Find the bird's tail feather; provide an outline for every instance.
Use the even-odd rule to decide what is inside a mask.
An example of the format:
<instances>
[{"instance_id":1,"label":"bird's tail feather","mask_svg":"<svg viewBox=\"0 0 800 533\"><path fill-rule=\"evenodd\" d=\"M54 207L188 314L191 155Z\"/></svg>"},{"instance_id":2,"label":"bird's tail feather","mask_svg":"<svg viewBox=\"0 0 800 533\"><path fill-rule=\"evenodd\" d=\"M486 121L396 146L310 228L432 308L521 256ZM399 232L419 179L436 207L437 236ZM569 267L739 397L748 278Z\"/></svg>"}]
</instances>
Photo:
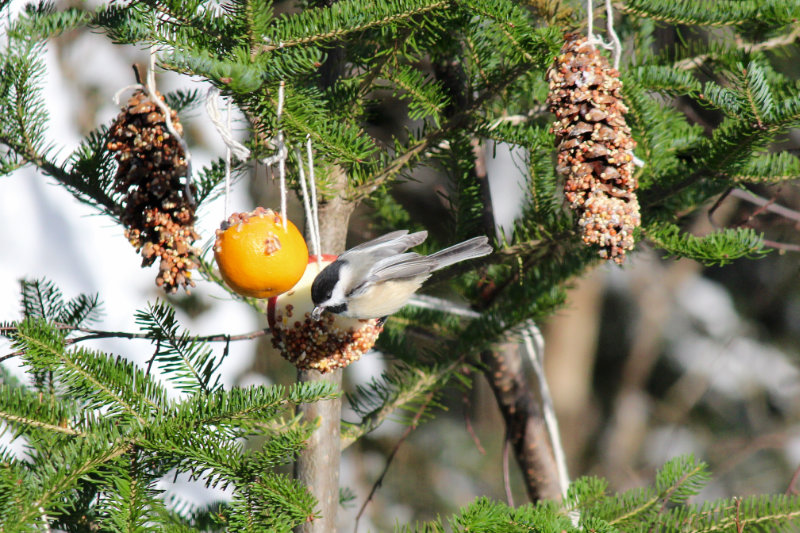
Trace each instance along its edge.
<instances>
[{"instance_id":1,"label":"bird's tail feather","mask_svg":"<svg viewBox=\"0 0 800 533\"><path fill-rule=\"evenodd\" d=\"M479 236L452 246L428 256L428 259L432 259L436 260L436 267L432 270L437 270L465 260L481 257L489 254L493 252L493 247L489 244L487 236Z\"/></svg>"}]
</instances>

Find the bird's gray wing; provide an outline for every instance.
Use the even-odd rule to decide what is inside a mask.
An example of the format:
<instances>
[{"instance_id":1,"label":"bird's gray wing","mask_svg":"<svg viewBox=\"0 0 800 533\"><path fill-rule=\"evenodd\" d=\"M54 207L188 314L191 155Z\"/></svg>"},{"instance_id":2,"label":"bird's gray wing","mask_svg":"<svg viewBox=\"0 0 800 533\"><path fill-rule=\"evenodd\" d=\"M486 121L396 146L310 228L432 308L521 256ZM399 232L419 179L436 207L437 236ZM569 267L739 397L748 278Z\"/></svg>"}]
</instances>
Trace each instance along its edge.
<instances>
[{"instance_id":1,"label":"bird's gray wing","mask_svg":"<svg viewBox=\"0 0 800 533\"><path fill-rule=\"evenodd\" d=\"M410 252L389 257L376 262L364 277L362 283L354 287L348 292L347 296L352 297L364 292L371 286L388 281L408 279L430 274L436 265L426 257L416 253Z\"/></svg>"},{"instance_id":2,"label":"bird's gray wing","mask_svg":"<svg viewBox=\"0 0 800 533\"><path fill-rule=\"evenodd\" d=\"M427 237L427 232L424 231L408 234L408 230L398 230L358 245L347 250L339 256L342 260L347 260L349 256L352 256L364 253L374 254L374 260L378 260L399 254L423 242Z\"/></svg>"},{"instance_id":3,"label":"bird's gray wing","mask_svg":"<svg viewBox=\"0 0 800 533\"><path fill-rule=\"evenodd\" d=\"M377 262L370 271L367 279L371 283L396 279L408 278L430 273L436 264L432 262L427 257L413 252L409 252L387 258Z\"/></svg>"}]
</instances>

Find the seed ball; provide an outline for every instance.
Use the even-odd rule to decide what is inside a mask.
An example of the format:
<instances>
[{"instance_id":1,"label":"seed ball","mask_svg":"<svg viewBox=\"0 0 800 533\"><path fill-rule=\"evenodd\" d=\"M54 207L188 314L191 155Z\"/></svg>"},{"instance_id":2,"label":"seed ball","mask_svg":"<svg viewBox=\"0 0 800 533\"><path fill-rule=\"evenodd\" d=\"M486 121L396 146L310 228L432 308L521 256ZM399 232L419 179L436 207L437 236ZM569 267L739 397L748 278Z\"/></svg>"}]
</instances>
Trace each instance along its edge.
<instances>
[{"instance_id":1,"label":"seed ball","mask_svg":"<svg viewBox=\"0 0 800 533\"><path fill-rule=\"evenodd\" d=\"M364 320L344 317L324 312L319 322L310 318L315 305L311 298L311 287L316 276L323 268L335 260L335 256L324 255L322 263L318 265L315 257L310 257L307 267L302 277L290 291L270 299L268 305L268 319L272 334L272 345L280 351L281 355L299 369L314 369L324 373L347 366L358 359L372 348L383 328L376 319Z\"/></svg>"}]
</instances>

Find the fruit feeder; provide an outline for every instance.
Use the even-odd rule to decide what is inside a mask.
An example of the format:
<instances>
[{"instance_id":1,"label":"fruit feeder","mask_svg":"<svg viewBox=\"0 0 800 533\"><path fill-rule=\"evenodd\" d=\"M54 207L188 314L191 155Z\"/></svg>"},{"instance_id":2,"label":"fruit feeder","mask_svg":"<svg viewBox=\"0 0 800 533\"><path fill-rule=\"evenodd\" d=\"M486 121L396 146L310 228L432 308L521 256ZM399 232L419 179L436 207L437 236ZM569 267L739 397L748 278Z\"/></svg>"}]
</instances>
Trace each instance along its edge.
<instances>
[{"instance_id":1,"label":"fruit feeder","mask_svg":"<svg viewBox=\"0 0 800 533\"><path fill-rule=\"evenodd\" d=\"M335 260L335 256L321 254L312 150L310 138L306 144L310 175L307 188L302 155L295 149L304 208L314 255L309 256L305 240L295 226L274 211L260 207L249 213L237 213L228 218L217 232L215 258L222 277L232 290L244 296L268 299L268 319L272 334L272 343L284 358L301 370L314 369L323 373L346 367L371 349L383 328L377 319L361 320L325 313L320 320L310 319L314 306L311 296L311 287L316 276L323 268ZM278 163L281 189L281 214L286 213L285 161L288 155L282 132L279 128L274 142L277 150L276 155L263 161L268 165ZM229 150L239 150L237 157L247 159L249 150L232 139L223 125L215 106L215 92L207 103L210 116L224 139L230 139ZM279 88L277 114L279 123L283 100L283 83ZM229 176L226 172L226 213Z\"/></svg>"},{"instance_id":2,"label":"fruit feeder","mask_svg":"<svg viewBox=\"0 0 800 533\"><path fill-rule=\"evenodd\" d=\"M305 271L308 257L308 251L304 238L294 224L287 220L285 224L281 216L269 209L259 207L248 213L233 213L217 232L217 236L214 248L215 258L222 277L229 287L239 294L246 296L260 298L269 298L290 290L300 279Z\"/></svg>"}]
</instances>

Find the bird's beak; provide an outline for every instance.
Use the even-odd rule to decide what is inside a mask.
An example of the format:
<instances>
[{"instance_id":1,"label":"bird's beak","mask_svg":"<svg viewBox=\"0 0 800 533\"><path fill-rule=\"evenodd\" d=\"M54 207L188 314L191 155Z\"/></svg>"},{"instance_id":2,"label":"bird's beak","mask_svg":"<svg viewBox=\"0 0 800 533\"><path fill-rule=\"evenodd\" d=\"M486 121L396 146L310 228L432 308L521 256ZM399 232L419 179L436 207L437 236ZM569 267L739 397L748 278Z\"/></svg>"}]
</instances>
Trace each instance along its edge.
<instances>
[{"instance_id":1,"label":"bird's beak","mask_svg":"<svg viewBox=\"0 0 800 533\"><path fill-rule=\"evenodd\" d=\"M324 307L316 306L311 313L311 319L317 321L319 321L321 317L322 312L324 311Z\"/></svg>"}]
</instances>

